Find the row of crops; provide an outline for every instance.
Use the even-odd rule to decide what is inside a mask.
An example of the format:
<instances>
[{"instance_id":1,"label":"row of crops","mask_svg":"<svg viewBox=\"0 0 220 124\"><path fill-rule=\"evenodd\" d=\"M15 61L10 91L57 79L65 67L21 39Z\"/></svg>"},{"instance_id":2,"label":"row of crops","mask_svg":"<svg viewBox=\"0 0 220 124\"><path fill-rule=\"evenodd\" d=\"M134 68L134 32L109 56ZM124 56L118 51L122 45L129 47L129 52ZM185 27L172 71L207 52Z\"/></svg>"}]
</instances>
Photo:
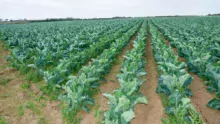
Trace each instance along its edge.
<instances>
[{"instance_id":1,"label":"row of crops","mask_svg":"<svg viewBox=\"0 0 220 124\"><path fill-rule=\"evenodd\" d=\"M65 22L43 23L37 23L18 25L2 25L0 29L2 33L2 39L5 43L7 47L11 48L11 53L7 60L11 62L13 67L19 70L24 74L30 71L30 70L34 70L37 77L44 77L48 85L52 85L61 84L67 81L68 76L74 73L89 61L97 56L110 47L110 44L123 37L125 33L140 24L143 20L135 19L120 19L122 20L88 21L75 21Z\"/></svg>"},{"instance_id":2,"label":"row of crops","mask_svg":"<svg viewBox=\"0 0 220 124\"><path fill-rule=\"evenodd\" d=\"M182 17L180 18L166 18L152 19L154 24L165 36L165 37L169 39L171 43L170 44L178 50L178 55L183 57L187 60L187 64L190 72L196 73L205 80L205 84L207 85L207 90L216 94L216 98L210 100L207 106L220 110L220 35L219 37L220 30L219 25L220 17Z\"/></svg>"},{"instance_id":3,"label":"row of crops","mask_svg":"<svg viewBox=\"0 0 220 124\"><path fill-rule=\"evenodd\" d=\"M200 117L199 113L197 113L195 109L192 105L189 98L187 98L193 95L188 87L191 82L193 79L185 70L186 66L187 66L185 62L179 62L178 60L178 56L174 54L174 53L171 47L166 44L164 39L162 39L162 36L154 26L150 22L150 30L154 55L154 57L157 63L158 67L158 69L160 73L158 81L158 86L156 90L157 93L160 93L165 95L166 103L166 114L168 115L168 119L163 119L163 122L167 124L175 124L173 123L180 124L178 123L183 124L192 123L201 124L203 123Z\"/></svg>"},{"instance_id":4,"label":"row of crops","mask_svg":"<svg viewBox=\"0 0 220 124\"><path fill-rule=\"evenodd\" d=\"M146 26L146 21L145 21L142 26L136 38L133 42L133 46L132 50L126 52L125 59L120 70L121 73L117 75L118 81L120 85L121 86L112 93L113 94L107 93L103 95L108 98L110 101L109 103L110 107L104 114L104 119L103 123L108 124L126 124L130 122L135 116L134 112L133 111L137 103L147 104L147 100L145 96L142 95L139 91L140 88L142 84L145 80L140 78L143 76L147 74L147 73L144 68L146 63L144 59L141 57L145 54L146 40L146 33L147 35Z\"/></svg>"}]
</instances>

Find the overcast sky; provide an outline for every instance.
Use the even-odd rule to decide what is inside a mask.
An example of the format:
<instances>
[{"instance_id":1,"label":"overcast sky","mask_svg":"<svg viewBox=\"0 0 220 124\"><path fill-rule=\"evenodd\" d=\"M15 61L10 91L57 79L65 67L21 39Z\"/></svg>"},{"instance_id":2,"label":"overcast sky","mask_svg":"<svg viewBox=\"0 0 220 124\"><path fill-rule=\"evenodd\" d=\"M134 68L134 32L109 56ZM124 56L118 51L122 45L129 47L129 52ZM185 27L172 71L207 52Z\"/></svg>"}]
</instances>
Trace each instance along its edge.
<instances>
[{"instance_id":1,"label":"overcast sky","mask_svg":"<svg viewBox=\"0 0 220 124\"><path fill-rule=\"evenodd\" d=\"M85 18L103 17L124 16L147 16L170 15L205 15L209 13L220 13L220 0L0 0L0 18L6 19L21 19L25 18L30 19L55 18L63 18L68 17Z\"/></svg>"}]
</instances>

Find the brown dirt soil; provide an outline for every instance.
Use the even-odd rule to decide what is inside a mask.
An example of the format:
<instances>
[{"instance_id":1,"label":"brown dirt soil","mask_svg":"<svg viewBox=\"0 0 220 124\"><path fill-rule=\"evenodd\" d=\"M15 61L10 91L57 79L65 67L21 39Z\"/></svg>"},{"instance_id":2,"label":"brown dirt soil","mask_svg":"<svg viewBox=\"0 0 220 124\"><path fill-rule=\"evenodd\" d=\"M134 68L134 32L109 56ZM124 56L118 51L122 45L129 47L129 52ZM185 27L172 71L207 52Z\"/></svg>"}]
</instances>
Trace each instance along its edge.
<instances>
[{"instance_id":1,"label":"brown dirt soil","mask_svg":"<svg viewBox=\"0 0 220 124\"><path fill-rule=\"evenodd\" d=\"M6 64L6 59L5 58L8 54L7 50L4 48L4 43L3 45L2 41L0 41L0 68L1 70L1 66L4 64Z\"/></svg>"},{"instance_id":2,"label":"brown dirt soil","mask_svg":"<svg viewBox=\"0 0 220 124\"><path fill-rule=\"evenodd\" d=\"M24 76L20 75L18 71L12 68L8 67L8 63L5 60L8 53L4 48L1 42L0 44L0 53L1 51L0 65L0 115L4 120L10 124L44 124L45 121L48 124L63 124L62 116L59 105L59 102L55 101L49 101L49 98L43 94L39 87L45 85L45 82L34 83L30 83L24 79ZM37 106L35 111L28 108L27 107L27 103L32 103ZM25 85L23 84L29 84L31 88L23 88L21 87ZM42 95L42 96L41 100L39 101L35 99L38 98ZM21 107L24 109L19 112L19 107ZM23 111L23 115L19 115L20 112L22 113Z\"/></svg>"},{"instance_id":3,"label":"brown dirt soil","mask_svg":"<svg viewBox=\"0 0 220 124\"><path fill-rule=\"evenodd\" d=\"M214 95L210 93L206 90L207 88L207 87L204 82L197 74L188 72L194 79L189 86L191 90L193 95L191 99L193 104L197 111L201 113L201 116L204 122L208 124L219 124L220 122L220 112L218 110L212 109L206 106L206 105L210 100L214 98ZM185 58L178 56L178 60L181 62L186 62L187 60ZM178 50L175 48L171 47L175 54L178 55ZM170 42L163 37L166 41L166 44L169 45L170 45ZM188 68L185 69L188 71Z\"/></svg>"},{"instance_id":4,"label":"brown dirt soil","mask_svg":"<svg viewBox=\"0 0 220 124\"><path fill-rule=\"evenodd\" d=\"M123 49L122 53L117 56L117 62L113 64L113 66L109 74L104 78L108 81L106 82L101 82L100 91L95 97L96 101L96 106L94 107L93 108L89 114L87 112L83 111L82 110L79 114L79 116L83 117L81 121L81 124L101 124L101 123L103 119L104 111L106 111L109 107L109 105L107 104L109 101L108 99L103 96L103 94L108 92L112 92L120 86L118 81L116 77L117 75L120 71L121 65L124 59L123 55L124 56L128 50L131 50L133 46L133 42L132 41L136 39L137 33L132 37L132 38L127 46ZM95 113L97 113L97 111L100 115L99 117L95 117Z\"/></svg>"},{"instance_id":5,"label":"brown dirt soil","mask_svg":"<svg viewBox=\"0 0 220 124\"><path fill-rule=\"evenodd\" d=\"M161 124L161 118L165 116L164 112L164 108L160 99L160 96L155 92L156 90L158 78L157 71L157 66L154 60L153 52L152 48L151 41L150 33L148 33L148 36L146 50L146 55L144 58L146 59L147 63L146 67L145 69L148 74L143 78L147 79L146 82L143 83L140 90L143 94L145 96L147 96L148 102L148 104L146 105L142 104L138 104L135 108L135 114L136 118L131 121L131 124Z\"/></svg>"}]
</instances>

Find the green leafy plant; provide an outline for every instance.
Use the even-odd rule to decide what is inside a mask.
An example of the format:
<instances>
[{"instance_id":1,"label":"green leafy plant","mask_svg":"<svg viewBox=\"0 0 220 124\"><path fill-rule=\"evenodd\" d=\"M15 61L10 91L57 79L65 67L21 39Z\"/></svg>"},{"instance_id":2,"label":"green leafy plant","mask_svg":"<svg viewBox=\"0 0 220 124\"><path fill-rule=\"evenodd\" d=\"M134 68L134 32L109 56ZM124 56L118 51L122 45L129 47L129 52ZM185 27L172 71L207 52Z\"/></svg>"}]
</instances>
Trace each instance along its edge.
<instances>
[{"instance_id":1,"label":"green leafy plant","mask_svg":"<svg viewBox=\"0 0 220 124\"><path fill-rule=\"evenodd\" d=\"M30 101L30 102L27 103L25 107L33 111L34 113L38 114L42 113L41 112L37 105L34 103Z\"/></svg>"},{"instance_id":2,"label":"green leafy plant","mask_svg":"<svg viewBox=\"0 0 220 124\"><path fill-rule=\"evenodd\" d=\"M4 119L0 116L0 124L8 124Z\"/></svg>"},{"instance_id":3,"label":"green leafy plant","mask_svg":"<svg viewBox=\"0 0 220 124\"><path fill-rule=\"evenodd\" d=\"M20 117L24 115L24 110L23 105L19 105L17 109L18 109L18 116Z\"/></svg>"}]
</instances>

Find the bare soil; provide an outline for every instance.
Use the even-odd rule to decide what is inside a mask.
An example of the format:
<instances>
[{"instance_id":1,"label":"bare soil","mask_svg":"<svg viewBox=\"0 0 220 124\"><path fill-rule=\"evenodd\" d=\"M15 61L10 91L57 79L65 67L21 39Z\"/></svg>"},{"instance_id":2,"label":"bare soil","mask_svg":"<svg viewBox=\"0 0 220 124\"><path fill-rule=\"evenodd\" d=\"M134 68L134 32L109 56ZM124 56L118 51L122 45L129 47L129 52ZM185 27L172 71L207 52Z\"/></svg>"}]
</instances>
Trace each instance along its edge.
<instances>
[{"instance_id":1,"label":"bare soil","mask_svg":"<svg viewBox=\"0 0 220 124\"><path fill-rule=\"evenodd\" d=\"M4 58L8 55L8 51L5 49L3 44L1 40L0 42L0 69L1 69L3 64L6 64L6 59Z\"/></svg>"},{"instance_id":2,"label":"bare soil","mask_svg":"<svg viewBox=\"0 0 220 124\"><path fill-rule=\"evenodd\" d=\"M147 62L145 69L148 74L143 78L147 79L146 82L143 83L140 90L143 94L145 96L147 96L148 104L146 105L142 104L138 104L135 108L135 119L132 120L131 124L161 124L161 118L165 116L164 112L164 108L161 101L160 96L155 92L157 87L158 75L156 69L157 71L157 66L154 60L153 52L152 48L151 41L150 33L148 32L147 44L146 49L146 55L144 58Z\"/></svg>"},{"instance_id":3,"label":"bare soil","mask_svg":"<svg viewBox=\"0 0 220 124\"><path fill-rule=\"evenodd\" d=\"M60 103L57 101L51 101L44 95L43 94L39 87L45 85L45 82L33 83L26 81L24 76L20 75L18 71L10 67L6 61L6 57L8 53L6 49L4 49L4 45L0 41L0 53L1 51L0 57L1 55L0 62L0 115L3 119L4 121L9 123L10 124L63 124L62 116L59 105ZM32 104L36 107L32 107L28 108L27 106L28 104ZM25 85L30 85L26 88Z\"/></svg>"},{"instance_id":4,"label":"bare soil","mask_svg":"<svg viewBox=\"0 0 220 124\"><path fill-rule=\"evenodd\" d=\"M191 99L193 104L197 111L201 113L201 116L204 122L208 124L219 124L220 122L220 112L218 110L212 109L206 106L206 105L210 100L214 98L214 95L210 93L206 90L207 88L207 87L204 82L197 74L188 72L194 79L189 86L191 90L193 95ZM187 60L185 58L178 56L178 60L181 62L186 62ZM171 47L175 54L178 55L178 50L175 48ZM170 42L163 37L166 41L166 44L169 45L170 45ZM188 68L186 68L186 71L188 71Z\"/></svg>"}]
</instances>

